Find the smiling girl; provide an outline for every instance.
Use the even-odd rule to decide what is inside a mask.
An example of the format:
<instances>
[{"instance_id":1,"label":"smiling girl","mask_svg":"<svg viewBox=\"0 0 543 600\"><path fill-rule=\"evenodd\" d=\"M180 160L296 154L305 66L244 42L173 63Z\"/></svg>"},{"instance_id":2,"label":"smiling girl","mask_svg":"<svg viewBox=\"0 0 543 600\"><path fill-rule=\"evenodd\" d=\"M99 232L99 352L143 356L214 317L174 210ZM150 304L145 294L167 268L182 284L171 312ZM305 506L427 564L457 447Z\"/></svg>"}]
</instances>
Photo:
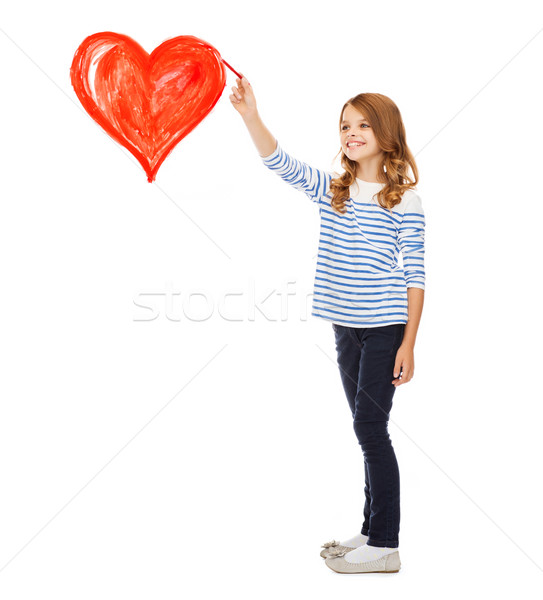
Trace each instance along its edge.
<instances>
[{"instance_id":1,"label":"smiling girl","mask_svg":"<svg viewBox=\"0 0 543 600\"><path fill-rule=\"evenodd\" d=\"M265 165L290 185L302 192L320 208L320 235L311 315L330 322L334 332L340 376L353 418L353 427L364 456L365 494L364 517L360 533L342 542L328 541L321 553L327 566L339 573L399 572L400 485L398 462L387 430L395 389L413 378L414 372L414 345L423 307L425 283L424 250L425 219L420 197L414 190L418 180L417 165L408 147L400 111L389 97L375 93L361 93L348 100L341 109L339 124L342 174L321 170L296 159L284 150L263 123L258 113L254 92L244 76L232 90L231 103L242 117ZM404 266L398 265L401 251Z\"/></svg>"}]
</instances>

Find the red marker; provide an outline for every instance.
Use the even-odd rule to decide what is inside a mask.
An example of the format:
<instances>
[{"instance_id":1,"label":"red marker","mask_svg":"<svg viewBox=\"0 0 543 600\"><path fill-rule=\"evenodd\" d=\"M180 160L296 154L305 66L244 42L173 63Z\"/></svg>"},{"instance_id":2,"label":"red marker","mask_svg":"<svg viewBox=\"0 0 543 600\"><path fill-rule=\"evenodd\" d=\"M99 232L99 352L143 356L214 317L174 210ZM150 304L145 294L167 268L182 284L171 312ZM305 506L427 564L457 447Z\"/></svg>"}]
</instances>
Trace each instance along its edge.
<instances>
[{"instance_id":1,"label":"red marker","mask_svg":"<svg viewBox=\"0 0 543 600\"><path fill-rule=\"evenodd\" d=\"M243 78L243 76L232 68L224 59L225 58L221 58L222 62L233 72L241 79Z\"/></svg>"}]
</instances>

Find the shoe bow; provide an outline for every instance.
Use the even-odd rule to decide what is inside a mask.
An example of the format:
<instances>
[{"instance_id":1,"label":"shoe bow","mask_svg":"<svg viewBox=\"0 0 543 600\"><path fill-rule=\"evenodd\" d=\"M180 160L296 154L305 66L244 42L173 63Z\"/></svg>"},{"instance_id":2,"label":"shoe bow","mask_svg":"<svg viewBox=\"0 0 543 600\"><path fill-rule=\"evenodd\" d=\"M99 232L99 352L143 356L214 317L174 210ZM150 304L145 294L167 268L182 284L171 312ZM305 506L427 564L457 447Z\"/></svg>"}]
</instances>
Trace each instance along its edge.
<instances>
[{"instance_id":1,"label":"shoe bow","mask_svg":"<svg viewBox=\"0 0 543 600\"><path fill-rule=\"evenodd\" d=\"M339 542L334 540L330 542L328 542L322 545L323 548L327 548L334 547L340 544L339 543Z\"/></svg>"},{"instance_id":2,"label":"shoe bow","mask_svg":"<svg viewBox=\"0 0 543 600\"><path fill-rule=\"evenodd\" d=\"M337 548L334 548L329 552L328 557L340 557L344 556L347 552L345 549L341 550Z\"/></svg>"}]
</instances>

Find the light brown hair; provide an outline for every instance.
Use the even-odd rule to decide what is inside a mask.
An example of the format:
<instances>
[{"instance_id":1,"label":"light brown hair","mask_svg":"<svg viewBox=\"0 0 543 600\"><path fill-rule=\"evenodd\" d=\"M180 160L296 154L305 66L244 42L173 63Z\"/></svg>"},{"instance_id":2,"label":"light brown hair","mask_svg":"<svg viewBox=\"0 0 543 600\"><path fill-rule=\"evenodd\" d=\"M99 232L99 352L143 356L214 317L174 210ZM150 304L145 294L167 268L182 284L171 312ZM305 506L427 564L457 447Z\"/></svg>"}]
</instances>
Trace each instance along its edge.
<instances>
[{"instance_id":1,"label":"light brown hair","mask_svg":"<svg viewBox=\"0 0 543 600\"><path fill-rule=\"evenodd\" d=\"M386 96L378 93L361 93L348 100L342 108L339 121L340 132L345 108L350 105L364 115L368 123L373 130L376 140L384 155L383 159L379 167L377 179L386 185L377 193L377 200L381 207L390 210L401 201L402 194L408 189L413 188L418 182L418 171L414 157L407 145L405 130L400 111L394 102ZM330 186L332 208L340 213L344 213L348 210L346 205L349 200L349 186L355 182L357 169L357 163L347 157L341 148L341 165L346 171L337 178L332 178ZM411 167L413 178L409 176L408 171Z\"/></svg>"}]
</instances>

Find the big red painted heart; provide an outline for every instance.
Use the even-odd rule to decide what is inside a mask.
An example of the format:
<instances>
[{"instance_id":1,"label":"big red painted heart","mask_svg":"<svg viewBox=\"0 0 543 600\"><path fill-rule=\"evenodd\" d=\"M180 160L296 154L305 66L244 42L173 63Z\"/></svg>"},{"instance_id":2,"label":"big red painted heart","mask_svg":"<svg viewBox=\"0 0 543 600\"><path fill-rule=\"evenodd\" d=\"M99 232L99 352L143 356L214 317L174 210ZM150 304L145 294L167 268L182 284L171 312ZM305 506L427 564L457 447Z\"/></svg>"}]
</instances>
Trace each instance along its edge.
<instances>
[{"instance_id":1,"label":"big red painted heart","mask_svg":"<svg viewBox=\"0 0 543 600\"><path fill-rule=\"evenodd\" d=\"M226 72L219 52L208 43L193 36L180 36L165 41L149 55L140 45L128 36L111 32L92 34L84 40L75 53L70 72L72 85L82 105L94 120L112 137L131 152L145 169L149 183L153 181L162 163L175 146L208 115L220 97L226 84Z\"/></svg>"}]
</instances>

